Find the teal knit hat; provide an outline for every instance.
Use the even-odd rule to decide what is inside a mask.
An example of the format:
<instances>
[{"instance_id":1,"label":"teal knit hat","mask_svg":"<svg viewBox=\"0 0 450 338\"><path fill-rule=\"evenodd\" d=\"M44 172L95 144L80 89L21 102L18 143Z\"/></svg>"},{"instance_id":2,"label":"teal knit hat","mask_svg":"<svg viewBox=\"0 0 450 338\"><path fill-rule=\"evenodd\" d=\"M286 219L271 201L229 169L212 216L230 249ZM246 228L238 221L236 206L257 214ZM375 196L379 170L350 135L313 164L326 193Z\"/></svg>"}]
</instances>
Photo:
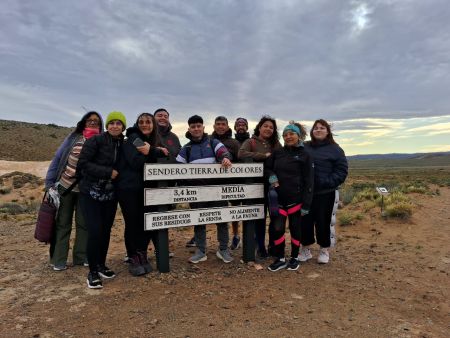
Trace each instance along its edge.
<instances>
[{"instance_id":1,"label":"teal knit hat","mask_svg":"<svg viewBox=\"0 0 450 338\"><path fill-rule=\"evenodd\" d=\"M299 128L294 124L290 124L286 126L283 131L283 136L286 132L290 131L295 132L293 133L297 133L298 136L301 137L301 133Z\"/></svg>"},{"instance_id":2,"label":"teal knit hat","mask_svg":"<svg viewBox=\"0 0 450 338\"><path fill-rule=\"evenodd\" d=\"M109 113L106 119L106 121L105 125L108 126L109 123L114 120L118 120L122 122L123 126L123 130L127 129L126 128L126 118L122 112L116 111L112 111L114 112Z\"/></svg>"}]
</instances>

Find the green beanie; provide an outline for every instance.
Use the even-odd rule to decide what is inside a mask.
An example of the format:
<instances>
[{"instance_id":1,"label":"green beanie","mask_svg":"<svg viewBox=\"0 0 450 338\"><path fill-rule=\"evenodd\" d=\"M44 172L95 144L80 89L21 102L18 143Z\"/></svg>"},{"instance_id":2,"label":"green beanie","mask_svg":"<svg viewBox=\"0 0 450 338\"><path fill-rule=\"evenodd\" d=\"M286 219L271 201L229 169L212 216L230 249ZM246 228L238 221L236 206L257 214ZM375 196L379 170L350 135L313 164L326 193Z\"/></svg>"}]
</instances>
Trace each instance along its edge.
<instances>
[{"instance_id":1,"label":"green beanie","mask_svg":"<svg viewBox=\"0 0 450 338\"><path fill-rule=\"evenodd\" d=\"M114 120L118 120L122 122L124 131L126 128L126 118L122 112L114 111L110 113L109 113L106 119L106 124L104 125L108 126L109 123Z\"/></svg>"}]
</instances>

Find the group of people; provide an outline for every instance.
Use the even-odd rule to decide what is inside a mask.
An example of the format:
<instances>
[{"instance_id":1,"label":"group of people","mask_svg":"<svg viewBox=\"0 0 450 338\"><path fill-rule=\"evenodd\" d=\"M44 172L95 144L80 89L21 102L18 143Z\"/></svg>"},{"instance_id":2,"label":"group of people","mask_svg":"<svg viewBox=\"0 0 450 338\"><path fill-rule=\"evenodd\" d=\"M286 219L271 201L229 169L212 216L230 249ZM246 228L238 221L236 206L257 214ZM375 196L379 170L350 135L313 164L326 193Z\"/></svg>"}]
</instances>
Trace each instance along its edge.
<instances>
[{"instance_id":1,"label":"group of people","mask_svg":"<svg viewBox=\"0 0 450 338\"><path fill-rule=\"evenodd\" d=\"M247 157L264 164L265 217L255 222L255 238L258 259L264 259L271 256L275 259L268 267L269 271L288 270L297 270L300 263L313 258L309 247L317 241L320 247L318 263L328 264L332 221L338 194L337 189L346 179L348 168L345 154L334 140L330 124L322 119L316 120L310 132L311 141L305 142L306 130L303 125L291 121L282 131L284 146L280 143L276 120L269 116L262 116L250 138L247 118L237 118L234 124L235 138L225 116L218 116L214 122L214 132L208 136L201 116L195 115L188 118L187 145L181 146L179 139L172 131L168 110L160 108L153 113L140 113L132 127L127 128L126 117L120 112L111 112L106 119L104 132L102 116L93 110L84 115L73 132L67 137L58 149L49 167L45 183L47 188L58 191L60 201L53 240L50 244L50 263L55 271L66 270L73 215L75 214L76 235L73 247L73 264L88 266L87 284L89 288L103 288L102 279L114 278L115 274L106 264L110 235L118 204L121 208L125 224L124 239L130 273L134 276L143 275L153 271L147 255L153 232L144 230L144 187L143 170L145 163L156 163L159 158L167 158L174 163L219 163L226 168ZM232 222L232 241L230 244L228 223L216 223L219 246L215 256L227 264L233 260L231 250L239 249L241 241L237 222ZM196 248L194 255L188 259L194 264L207 260L205 225L195 225L193 237L185 244ZM226 201L191 203L190 208L209 208L229 205ZM285 228L287 219L289 223L291 250L289 257L285 257ZM269 217L268 246L266 246L266 210L270 210ZM195 185L206 185L215 183L208 180L195 180ZM229 201L233 205L238 205L241 201Z\"/></svg>"}]
</instances>

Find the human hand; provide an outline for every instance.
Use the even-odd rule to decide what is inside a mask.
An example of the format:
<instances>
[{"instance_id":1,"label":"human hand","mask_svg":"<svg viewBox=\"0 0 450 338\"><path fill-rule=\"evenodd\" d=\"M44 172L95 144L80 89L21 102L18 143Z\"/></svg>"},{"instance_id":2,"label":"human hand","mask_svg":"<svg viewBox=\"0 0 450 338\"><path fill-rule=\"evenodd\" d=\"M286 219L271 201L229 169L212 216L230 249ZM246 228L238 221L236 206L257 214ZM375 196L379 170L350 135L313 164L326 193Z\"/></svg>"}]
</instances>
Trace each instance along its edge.
<instances>
[{"instance_id":1,"label":"human hand","mask_svg":"<svg viewBox=\"0 0 450 338\"><path fill-rule=\"evenodd\" d=\"M163 152L165 156L169 156L169 152L166 148L162 147L156 147L159 149Z\"/></svg>"},{"instance_id":2,"label":"human hand","mask_svg":"<svg viewBox=\"0 0 450 338\"><path fill-rule=\"evenodd\" d=\"M118 175L119 174L117 170L113 169L111 176L111 179L115 179Z\"/></svg>"},{"instance_id":3,"label":"human hand","mask_svg":"<svg viewBox=\"0 0 450 338\"><path fill-rule=\"evenodd\" d=\"M232 163L231 162L228 158L224 158L221 163L222 166L226 168L228 168L232 166Z\"/></svg>"},{"instance_id":4,"label":"human hand","mask_svg":"<svg viewBox=\"0 0 450 338\"><path fill-rule=\"evenodd\" d=\"M150 145L148 142L144 142L144 145L136 148L138 151L144 155L148 155L151 146Z\"/></svg>"}]
</instances>

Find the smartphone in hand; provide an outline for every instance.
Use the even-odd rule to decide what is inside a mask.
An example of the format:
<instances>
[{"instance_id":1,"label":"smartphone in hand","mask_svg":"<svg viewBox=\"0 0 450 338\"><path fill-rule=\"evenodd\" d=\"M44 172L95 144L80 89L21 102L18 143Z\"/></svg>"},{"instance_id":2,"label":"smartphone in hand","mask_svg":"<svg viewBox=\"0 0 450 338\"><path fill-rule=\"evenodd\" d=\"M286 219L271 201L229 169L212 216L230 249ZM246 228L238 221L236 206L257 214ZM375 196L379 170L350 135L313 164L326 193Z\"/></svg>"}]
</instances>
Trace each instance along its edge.
<instances>
[{"instance_id":1,"label":"smartphone in hand","mask_svg":"<svg viewBox=\"0 0 450 338\"><path fill-rule=\"evenodd\" d=\"M136 147L141 147L145 145L144 141L139 138L137 138L133 141L133 145Z\"/></svg>"}]
</instances>

